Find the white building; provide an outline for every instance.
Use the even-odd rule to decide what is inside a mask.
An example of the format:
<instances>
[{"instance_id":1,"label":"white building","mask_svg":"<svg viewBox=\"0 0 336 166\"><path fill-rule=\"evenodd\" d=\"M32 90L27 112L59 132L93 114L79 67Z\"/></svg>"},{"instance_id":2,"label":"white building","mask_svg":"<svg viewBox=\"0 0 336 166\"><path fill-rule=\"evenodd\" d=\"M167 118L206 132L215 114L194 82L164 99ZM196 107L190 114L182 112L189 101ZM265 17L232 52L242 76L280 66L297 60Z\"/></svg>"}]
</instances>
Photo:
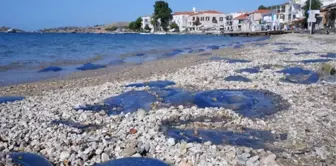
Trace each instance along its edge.
<instances>
[{"instance_id":1,"label":"white building","mask_svg":"<svg viewBox=\"0 0 336 166\"><path fill-rule=\"evenodd\" d=\"M173 14L173 18L172 22L176 23L178 26L180 31L185 31L188 27L188 17L193 14L195 13L193 12L176 12Z\"/></svg>"},{"instance_id":2,"label":"white building","mask_svg":"<svg viewBox=\"0 0 336 166\"><path fill-rule=\"evenodd\" d=\"M147 24L148 26L152 31L154 29L152 24L151 23L151 16L145 16L141 17L142 19L142 29L146 29L145 28Z\"/></svg>"},{"instance_id":3,"label":"white building","mask_svg":"<svg viewBox=\"0 0 336 166\"><path fill-rule=\"evenodd\" d=\"M336 0L319 0L322 2L322 6L326 6L332 4L332 3L336 3ZM302 5L303 6L304 6L307 0L292 0L295 1L297 3Z\"/></svg>"},{"instance_id":4,"label":"white building","mask_svg":"<svg viewBox=\"0 0 336 166\"><path fill-rule=\"evenodd\" d=\"M217 31L224 30L224 29L226 25L226 16L224 13L213 10L209 10L207 11L198 11L189 16L187 22L189 31L197 31L201 32L208 31Z\"/></svg>"}]
</instances>

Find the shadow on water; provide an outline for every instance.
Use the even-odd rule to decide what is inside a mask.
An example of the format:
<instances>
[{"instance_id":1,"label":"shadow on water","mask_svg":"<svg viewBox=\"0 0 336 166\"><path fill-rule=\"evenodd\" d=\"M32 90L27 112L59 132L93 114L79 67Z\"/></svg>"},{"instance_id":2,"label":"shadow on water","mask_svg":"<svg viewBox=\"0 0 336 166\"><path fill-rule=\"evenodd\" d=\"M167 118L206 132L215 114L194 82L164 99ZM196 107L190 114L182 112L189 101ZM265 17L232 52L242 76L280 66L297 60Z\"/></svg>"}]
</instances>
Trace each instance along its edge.
<instances>
[{"instance_id":1,"label":"shadow on water","mask_svg":"<svg viewBox=\"0 0 336 166\"><path fill-rule=\"evenodd\" d=\"M252 82L250 79L242 76L229 76L224 79L226 81L230 81L245 82Z\"/></svg>"},{"instance_id":2,"label":"shadow on water","mask_svg":"<svg viewBox=\"0 0 336 166\"><path fill-rule=\"evenodd\" d=\"M24 100L26 98L22 96L0 96L0 104L13 102L18 101Z\"/></svg>"},{"instance_id":3,"label":"shadow on water","mask_svg":"<svg viewBox=\"0 0 336 166\"><path fill-rule=\"evenodd\" d=\"M61 67L53 66L49 66L51 67L47 67L40 70L37 72L57 72L63 70Z\"/></svg>"},{"instance_id":4,"label":"shadow on water","mask_svg":"<svg viewBox=\"0 0 336 166\"><path fill-rule=\"evenodd\" d=\"M167 120L162 122L161 131L169 137L177 140L178 141L182 141L200 143L204 143L208 141L214 144L219 145L223 144L228 145L239 146L243 146L252 148L257 149L268 149L270 150L275 149L268 145L276 141L287 140L287 134L273 134L269 131L253 129L244 127L239 127L234 125L230 123L230 119L223 117L221 121L217 119L212 120L212 118L200 117L196 119L190 119L186 121L174 120ZM207 121L204 120L207 119Z\"/></svg>"},{"instance_id":5,"label":"shadow on water","mask_svg":"<svg viewBox=\"0 0 336 166\"><path fill-rule=\"evenodd\" d=\"M214 50L218 50L220 47L217 45L212 45L205 47L208 49Z\"/></svg>"},{"instance_id":6,"label":"shadow on water","mask_svg":"<svg viewBox=\"0 0 336 166\"><path fill-rule=\"evenodd\" d=\"M206 51L205 49L198 49L194 50L189 50L188 53L198 53Z\"/></svg>"},{"instance_id":7,"label":"shadow on water","mask_svg":"<svg viewBox=\"0 0 336 166\"><path fill-rule=\"evenodd\" d=\"M318 73L314 72L310 70L306 70L302 68L298 67L289 67L291 68L287 68L280 71L276 71L279 73L282 73L286 75L283 79L284 82L294 83L301 84L310 84L315 83L319 81L319 77Z\"/></svg>"},{"instance_id":8,"label":"shadow on water","mask_svg":"<svg viewBox=\"0 0 336 166\"><path fill-rule=\"evenodd\" d=\"M102 68L104 68L107 66L103 65L89 63L87 63L83 65L80 67L78 67L75 69L84 71L89 70L94 70Z\"/></svg>"}]
</instances>

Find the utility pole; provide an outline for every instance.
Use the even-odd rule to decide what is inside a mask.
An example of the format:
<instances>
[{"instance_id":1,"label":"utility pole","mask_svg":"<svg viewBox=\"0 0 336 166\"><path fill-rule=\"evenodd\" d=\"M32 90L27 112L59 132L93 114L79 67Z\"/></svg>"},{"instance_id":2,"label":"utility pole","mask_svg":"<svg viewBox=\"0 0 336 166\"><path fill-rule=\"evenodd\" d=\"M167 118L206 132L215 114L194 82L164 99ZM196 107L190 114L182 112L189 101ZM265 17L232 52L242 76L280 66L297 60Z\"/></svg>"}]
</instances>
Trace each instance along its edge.
<instances>
[{"instance_id":1,"label":"utility pole","mask_svg":"<svg viewBox=\"0 0 336 166\"><path fill-rule=\"evenodd\" d=\"M311 12L312 14L311 10L311 6L312 0L310 0L309 5L309 18L311 18ZM310 29L310 35L312 35L312 30L313 26L312 28L312 22L308 22L310 26L309 25Z\"/></svg>"}]
</instances>

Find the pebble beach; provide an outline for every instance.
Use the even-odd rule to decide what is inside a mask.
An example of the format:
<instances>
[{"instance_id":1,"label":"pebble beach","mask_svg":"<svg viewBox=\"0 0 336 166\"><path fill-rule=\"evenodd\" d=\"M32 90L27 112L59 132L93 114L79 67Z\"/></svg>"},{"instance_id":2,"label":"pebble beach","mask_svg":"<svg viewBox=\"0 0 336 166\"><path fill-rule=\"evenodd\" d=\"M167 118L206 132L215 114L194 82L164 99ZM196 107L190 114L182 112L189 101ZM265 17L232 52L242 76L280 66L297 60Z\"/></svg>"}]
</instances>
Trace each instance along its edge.
<instances>
[{"instance_id":1,"label":"pebble beach","mask_svg":"<svg viewBox=\"0 0 336 166\"><path fill-rule=\"evenodd\" d=\"M140 157L157 159L173 166L213 166L240 165L255 166L336 165L336 74L330 70L336 67L336 35L320 35L288 34L279 36L273 36L268 40L246 43L238 48L226 48L209 51L201 56L197 53L175 58L151 62L125 68L104 69L73 74L66 79L0 87L0 96L24 96L24 100L0 103L0 165L14 165L9 154L15 152L29 152L41 155L54 165L93 165L125 157ZM113 113L112 105L100 107L118 96L139 91L154 97L152 101L141 101L141 95L138 99L126 98L132 108L126 108L126 102L122 100L119 106L128 112ZM159 94L169 88L182 90L178 94L188 95L175 97L178 101L168 102ZM150 81L171 81L170 85L165 85L157 90L150 86ZM304 76L289 76L286 68L304 73ZM208 95L219 90L219 98ZM146 83L142 86L126 86L134 83ZM191 95L193 99L184 102ZM226 105L219 103L222 98ZM208 105L200 102L204 100Z\"/></svg>"}]
</instances>

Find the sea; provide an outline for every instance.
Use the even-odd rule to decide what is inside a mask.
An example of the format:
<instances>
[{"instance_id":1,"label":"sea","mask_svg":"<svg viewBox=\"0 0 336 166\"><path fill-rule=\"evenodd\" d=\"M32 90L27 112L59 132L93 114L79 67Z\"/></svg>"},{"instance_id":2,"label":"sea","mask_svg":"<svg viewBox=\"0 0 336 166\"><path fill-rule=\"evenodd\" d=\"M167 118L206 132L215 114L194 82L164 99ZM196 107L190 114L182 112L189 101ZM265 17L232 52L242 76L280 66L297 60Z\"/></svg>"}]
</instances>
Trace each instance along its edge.
<instances>
[{"instance_id":1,"label":"sea","mask_svg":"<svg viewBox=\"0 0 336 166\"><path fill-rule=\"evenodd\" d=\"M238 46L237 45L241 46L245 43L258 41L267 39L267 37L229 37L210 35L154 35L132 34L100 34L44 33L0 33L0 86L4 86L37 81L54 78L60 78L75 72L81 72L82 70L95 69L102 67L107 67L130 64L139 65L148 61L153 61L168 58L172 58L190 53L201 52L213 49Z\"/></svg>"}]
</instances>

